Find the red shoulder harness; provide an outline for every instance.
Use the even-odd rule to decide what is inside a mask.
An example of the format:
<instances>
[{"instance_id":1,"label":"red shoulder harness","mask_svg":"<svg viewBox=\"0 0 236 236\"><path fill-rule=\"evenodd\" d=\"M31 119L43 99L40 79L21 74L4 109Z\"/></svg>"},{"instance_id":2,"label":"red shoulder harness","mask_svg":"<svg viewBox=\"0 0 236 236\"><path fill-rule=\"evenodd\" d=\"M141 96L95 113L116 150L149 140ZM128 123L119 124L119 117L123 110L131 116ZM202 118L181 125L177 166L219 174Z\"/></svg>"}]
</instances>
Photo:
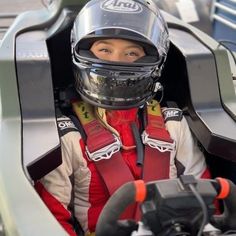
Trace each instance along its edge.
<instances>
[{"instance_id":1,"label":"red shoulder harness","mask_svg":"<svg viewBox=\"0 0 236 236\"><path fill-rule=\"evenodd\" d=\"M111 196L117 188L129 181L133 181L134 179L120 152L121 144L118 137L115 136L112 132L102 125L98 119L95 116L92 106L82 101L77 101L72 104L73 108L83 127L87 136L87 140L85 141L86 147L86 152L89 159L95 162L97 168L106 185ZM159 103L154 100L147 105L147 125L142 134L142 141L145 146L144 162L143 167L143 178L145 182L160 179L165 179L169 178L170 155L170 151L175 148L175 143L171 138L168 131L166 130ZM117 171L114 171L113 166L116 166L116 170L121 170L122 175L117 178Z\"/></svg>"}]
</instances>

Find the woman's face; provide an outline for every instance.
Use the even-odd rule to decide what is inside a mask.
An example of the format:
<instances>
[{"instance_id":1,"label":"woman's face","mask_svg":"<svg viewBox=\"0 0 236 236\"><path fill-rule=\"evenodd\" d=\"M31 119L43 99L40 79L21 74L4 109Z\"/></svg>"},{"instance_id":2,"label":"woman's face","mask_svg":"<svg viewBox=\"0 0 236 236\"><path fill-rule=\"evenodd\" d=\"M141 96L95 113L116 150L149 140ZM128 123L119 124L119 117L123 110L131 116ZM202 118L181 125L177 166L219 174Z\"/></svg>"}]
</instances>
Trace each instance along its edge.
<instances>
[{"instance_id":1,"label":"woman's face","mask_svg":"<svg viewBox=\"0 0 236 236\"><path fill-rule=\"evenodd\" d=\"M92 47L90 49L96 57L102 60L112 61L117 62L133 62L142 57L146 55L145 54L143 47L134 42L126 40L120 39L102 39L93 43Z\"/></svg>"}]
</instances>

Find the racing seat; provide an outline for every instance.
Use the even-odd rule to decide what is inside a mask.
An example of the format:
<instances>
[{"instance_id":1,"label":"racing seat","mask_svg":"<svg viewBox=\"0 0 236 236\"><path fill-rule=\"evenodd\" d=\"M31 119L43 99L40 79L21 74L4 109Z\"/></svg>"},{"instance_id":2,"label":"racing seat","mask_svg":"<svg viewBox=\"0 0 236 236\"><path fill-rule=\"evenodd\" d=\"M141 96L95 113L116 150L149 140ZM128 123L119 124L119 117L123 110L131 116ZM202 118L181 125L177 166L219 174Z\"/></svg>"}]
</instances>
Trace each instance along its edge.
<instances>
[{"instance_id":1,"label":"racing seat","mask_svg":"<svg viewBox=\"0 0 236 236\"><path fill-rule=\"evenodd\" d=\"M191 129L206 153L214 176L219 175L226 177L236 182L236 163L236 101L230 68L226 51L217 47L218 43L202 32L193 27L182 22L176 18L164 13L169 26L171 45L161 80L164 87L164 100L175 102L179 108L183 109ZM53 16L49 16L48 20L42 19L37 22L32 21L32 25L23 29L16 37L16 58L17 74L23 124L23 165L33 180L38 179L60 164L60 144L56 124L56 112L57 108L65 113L70 109L67 101L68 93L73 85L73 78L70 50L70 31L75 17L81 6L77 3L73 6L65 6Z\"/></svg>"},{"instance_id":2,"label":"racing seat","mask_svg":"<svg viewBox=\"0 0 236 236\"><path fill-rule=\"evenodd\" d=\"M196 35L191 26L181 30L169 21L170 35L174 47L171 47L162 79L165 88L166 100L172 100L176 102L180 108L184 110L186 117L191 129L199 141L206 152L207 160L214 176L223 176L236 182L236 177L235 173L236 167L235 160L235 131L236 111L235 94L231 70L226 52L217 48L217 42L213 42L207 35L203 35L199 31Z\"/></svg>"}]
</instances>

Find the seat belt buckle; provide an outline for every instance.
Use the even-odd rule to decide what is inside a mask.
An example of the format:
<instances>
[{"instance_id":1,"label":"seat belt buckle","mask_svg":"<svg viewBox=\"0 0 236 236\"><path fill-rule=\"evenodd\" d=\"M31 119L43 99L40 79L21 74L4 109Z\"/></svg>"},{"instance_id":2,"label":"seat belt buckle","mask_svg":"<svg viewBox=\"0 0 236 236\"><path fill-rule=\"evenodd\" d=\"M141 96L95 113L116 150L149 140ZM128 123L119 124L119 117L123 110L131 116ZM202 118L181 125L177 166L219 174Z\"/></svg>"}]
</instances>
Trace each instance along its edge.
<instances>
[{"instance_id":1,"label":"seat belt buckle","mask_svg":"<svg viewBox=\"0 0 236 236\"><path fill-rule=\"evenodd\" d=\"M110 159L114 153L118 152L122 146L120 141L118 137L113 134L112 134L114 137L114 142L103 147L93 152L90 152L87 145L85 148L89 159L93 161L99 161L105 159Z\"/></svg>"},{"instance_id":2,"label":"seat belt buckle","mask_svg":"<svg viewBox=\"0 0 236 236\"><path fill-rule=\"evenodd\" d=\"M150 146L151 148L158 149L160 152L175 151L176 147L175 141L173 139L173 142L169 142L161 140L150 138L150 137L145 130L144 130L141 136L143 144Z\"/></svg>"}]
</instances>

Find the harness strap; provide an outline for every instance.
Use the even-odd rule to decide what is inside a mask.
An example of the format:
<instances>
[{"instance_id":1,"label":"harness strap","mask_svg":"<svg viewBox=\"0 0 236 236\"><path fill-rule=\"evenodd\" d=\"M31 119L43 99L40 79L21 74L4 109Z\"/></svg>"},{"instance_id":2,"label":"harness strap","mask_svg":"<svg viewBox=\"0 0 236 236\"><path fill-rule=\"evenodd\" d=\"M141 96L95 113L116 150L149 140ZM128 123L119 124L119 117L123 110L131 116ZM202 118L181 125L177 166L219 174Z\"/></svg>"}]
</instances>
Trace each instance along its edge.
<instances>
[{"instance_id":1,"label":"harness strap","mask_svg":"<svg viewBox=\"0 0 236 236\"><path fill-rule=\"evenodd\" d=\"M146 182L155 180L160 179L165 179L169 178L170 155L170 151L175 148L175 144L165 127L164 119L163 119L160 106L158 102L153 99L147 106L147 125L142 135L143 142L145 145L145 150L143 170L143 180Z\"/></svg>"},{"instance_id":2,"label":"harness strap","mask_svg":"<svg viewBox=\"0 0 236 236\"><path fill-rule=\"evenodd\" d=\"M160 153L159 151L148 146L145 146L145 157L149 157L144 159L143 172L143 179L146 183L147 182L155 180L168 179L169 177L170 154L169 152L165 152L160 155Z\"/></svg>"},{"instance_id":3,"label":"harness strap","mask_svg":"<svg viewBox=\"0 0 236 236\"><path fill-rule=\"evenodd\" d=\"M113 154L119 151L121 145L117 137L114 135L104 127L101 124L96 118L94 114L93 107L90 105L82 101L77 101L72 103L72 105L73 109L80 121L83 127L87 137L86 142L85 140L86 146L86 152L88 156L89 159L94 161L98 161L102 159L107 159L111 158Z\"/></svg>"},{"instance_id":4,"label":"harness strap","mask_svg":"<svg viewBox=\"0 0 236 236\"><path fill-rule=\"evenodd\" d=\"M82 124L84 129L87 136L86 145L86 152L90 160L94 161L94 163L110 195L111 195L121 186L129 181L134 181L134 178L129 168L126 164L120 152L120 143L118 144L117 143L117 139L111 132L104 128L100 122L96 118L94 114L92 106L82 101L77 101L72 103L73 109ZM133 218L134 210L136 205L131 205L125 212L122 216L122 218ZM117 145L115 149L112 149L113 143ZM122 169L122 173L118 172ZM115 171L114 169L113 166L115 166Z\"/></svg>"},{"instance_id":5,"label":"harness strap","mask_svg":"<svg viewBox=\"0 0 236 236\"><path fill-rule=\"evenodd\" d=\"M92 106L82 101L77 101L72 103L73 108L79 119L84 129L87 136L86 145L86 152L90 160L94 161L99 174L100 174L109 193L111 195L122 185L130 181L134 181L134 178L129 168L122 157L120 150L121 144L118 138L101 124L96 117ZM159 103L154 100L147 106L147 125L142 135L142 140L145 145L145 151L143 169L143 180L146 182L161 179L165 179L169 178L170 152L175 146L175 142L171 139L167 130L166 130ZM127 218L134 218L135 209L135 205L131 205L122 216L127 219ZM117 171L114 171L113 165Z\"/></svg>"},{"instance_id":6,"label":"harness strap","mask_svg":"<svg viewBox=\"0 0 236 236\"><path fill-rule=\"evenodd\" d=\"M117 153L113 154L112 158L105 160L101 160L95 163L99 173L102 177L105 183L110 195L111 195L121 186L129 181L134 181L134 178L131 172L126 164L123 159L120 152L115 152Z\"/></svg>"},{"instance_id":7,"label":"harness strap","mask_svg":"<svg viewBox=\"0 0 236 236\"><path fill-rule=\"evenodd\" d=\"M83 126L87 136L86 144L86 148L87 154L95 153L101 149L105 150L106 147L116 142L115 136L101 125L101 124L96 118L90 105L82 101L79 101L72 104L75 112L80 120L80 121ZM125 162L120 152L120 147L116 149L116 150L112 152L109 158L100 158L102 159L95 158L94 162L98 171L106 185L108 191L111 196L116 189L120 187L120 186L128 181L133 181L134 177ZM114 165L118 172L113 169ZM102 152L99 153L102 155Z\"/></svg>"},{"instance_id":8,"label":"harness strap","mask_svg":"<svg viewBox=\"0 0 236 236\"><path fill-rule=\"evenodd\" d=\"M170 137L169 133L166 129L160 106L160 105L156 100L152 100L147 106L147 125L145 129L146 132L150 137L151 138L169 143L172 143L173 141Z\"/></svg>"},{"instance_id":9,"label":"harness strap","mask_svg":"<svg viewBox=\"0 0 236 236\"><path fill-rule=\"evenodd\" d=\"M115 152L117 153L113 154L112 158L105 160L104 159L99 161L95 163L97 169L105 184L110 195L110 196L121 186L126 183L130 181L134 181L135 180L128 167L122 157L120 152ZM136 205L135 203L128 206L121 216L120 219L133 219L136 211ZM113 168L111 167L115 167L115 169Z\"/></svg>"}]
</instances>

